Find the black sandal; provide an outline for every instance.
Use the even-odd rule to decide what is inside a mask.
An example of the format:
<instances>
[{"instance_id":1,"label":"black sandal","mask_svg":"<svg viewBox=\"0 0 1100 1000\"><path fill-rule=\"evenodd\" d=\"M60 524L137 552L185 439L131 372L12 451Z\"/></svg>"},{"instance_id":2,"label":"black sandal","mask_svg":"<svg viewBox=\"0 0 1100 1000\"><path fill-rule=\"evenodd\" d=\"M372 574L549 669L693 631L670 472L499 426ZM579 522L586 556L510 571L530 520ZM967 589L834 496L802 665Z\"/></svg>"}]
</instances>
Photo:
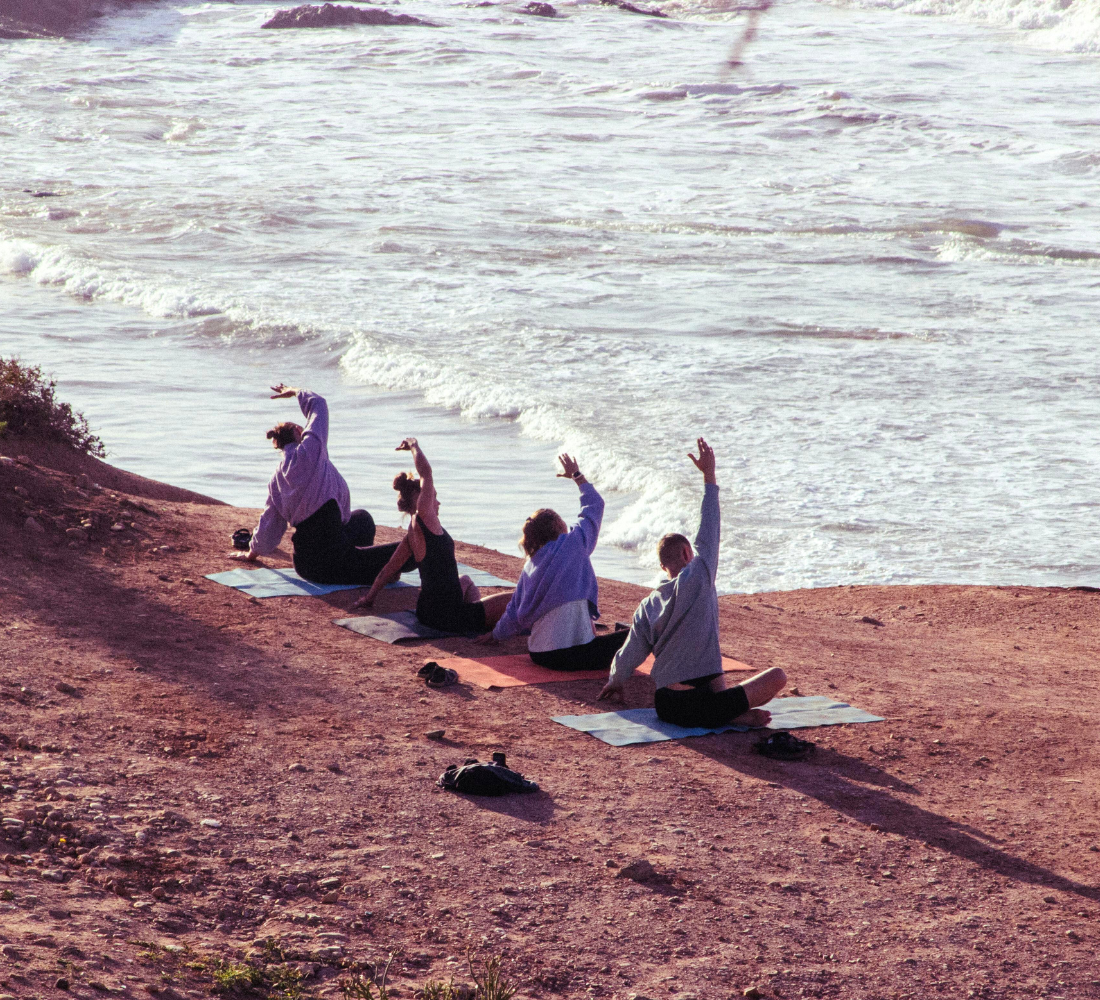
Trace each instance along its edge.
<instances>
[{"instance_id":1,"label":"black sandal","mask_svg":"<svg viewBox=\"0 0 1100 1000\"><path fill-rule=\"evenodd\" d=\"M450 668L443 668L433 663L433 671L426 677L425 682L428 687L437 689L452 686L458 683L459 678L457 672Z\"/></svg>"},{"instance_id":2,"label":"black sandal","mask_svg":"<svg viewBox=\"0 0 1100 1000\"><path fill-rule=\"evenodd\" d=\"M434 670L439 669L438 664L434 661L427 661L417 672L417 677L425 680L432 674Z\"/></svg>"},{"instance_id":3,"label":"black sandal","mask_svg":"<svg viewBox=\"0 0 1100 1000\"><path fill-rule=\"evenodd\" d=\"M771 734L758 740L754 745L754 751L772 759L788 761L802 759L816 750L816 746L813 742L800 739L794 736L789 731L783 730Z\"/></svg>"}]
</instances>

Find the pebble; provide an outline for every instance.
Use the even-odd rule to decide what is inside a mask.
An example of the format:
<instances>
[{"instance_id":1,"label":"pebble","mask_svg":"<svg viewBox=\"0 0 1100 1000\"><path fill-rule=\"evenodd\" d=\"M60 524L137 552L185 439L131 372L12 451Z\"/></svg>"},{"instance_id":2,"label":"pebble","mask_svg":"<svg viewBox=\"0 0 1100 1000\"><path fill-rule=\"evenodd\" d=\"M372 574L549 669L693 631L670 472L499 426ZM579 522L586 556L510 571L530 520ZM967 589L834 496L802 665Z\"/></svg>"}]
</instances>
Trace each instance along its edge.
<instances>
[{"instance_id":1,"label":"pebble","mask_svg":"<svg viewBox=\"0 0 1100 1000\"><path fill-rule=\"evenodd\" d=\"M120 522L116 522L112 524L110 530L118 532L125 530L125 525Z\"/></svg>"},{"instance_id":2,"label":"pebble","mask_svg":"<svg viewBox=\"0 0 1100 1000\"><path fill-rule=\"evenodd\" d=\"M322 902L326 904L337 904L340 900L339 892L333 891L325 894L322 898Z\"/></svg>"},{"instance_id":3,"label":"pebble","mask_svg":"<svg viewBox=\"0 0 1100 1000\"><path fill-rule=\"evenodd\" d=\"M433 740L443 740L445 735L445 730L441 729L426 732L424 735L426 739Z\"/></svg>"},{"instance_id":4,"label":"pebble","mask_svg":"<svg viewBox=\"0 0 1100 1000\"><path fill-rule=\"evenodd\" d=\"M221 821L211 818L205 818L200 820L200 826L201 826L213 829L220 829L222 825Z\"/></svg>"},{"instance_id":5,"label":"pebble","mask_svg":"<svg viewBox=\"0 0 1100 1000\"><path fill-rule=\"evenodd\" d=\"M56 980L55 987L60 990L65 991L69 990L70 986L69 980L63 977Z\"/></svg>"},{"instance_id":6,"label":"pebble","mask_svg":"<svg viewBox=\"0 0 1100 1000\"><path fill-rule=\"evenodd\" d=\"M34 517L28 516L25 521L24 526L25 530L33 534L43 534L45 530Z\"/></svg>"},{"instance_id":7,"label":"pebble","mask_svg":"<svg viewBox=\"0 0 1100 1000\"><path fill-rule=\"evenodd\" d=\"M295 772L305 772L309 769L305 765L300 762L295 762L288 766L288 771Z\"/></svg>"},{"instance_id":8,"label":"pebble","mask_svg":"<svg viewBox=\"0 0 1100 1000\"><path fill-rule=\"evenodd\" d=\"M54 686L55 690L63 694L74 697L80 697L80 690L64 681L57 681Z\"/></svg>"},{"instance_id":9,"label":"pebble","mask_svg":"<svg viewBox=\"0 0 1100 1000\"><path fill-rule=\"evenodd\" d=\"M339 888L341 884L341 879L338 877L332 876L334 877L323 878L318 884L321 889L330 890Z\"/></svg>"},{"instance_id":10,"label":"pebble","mask_svg":"<svg viewBox=\"0 0 1100 1000\"><path fill-rule=\"evenodd\" d=\"M88 540L88 535L86 531L80 528L71 527L65 530L66 536L75 541L80 542L84 542Z\"/></svg>"}]
</instances>

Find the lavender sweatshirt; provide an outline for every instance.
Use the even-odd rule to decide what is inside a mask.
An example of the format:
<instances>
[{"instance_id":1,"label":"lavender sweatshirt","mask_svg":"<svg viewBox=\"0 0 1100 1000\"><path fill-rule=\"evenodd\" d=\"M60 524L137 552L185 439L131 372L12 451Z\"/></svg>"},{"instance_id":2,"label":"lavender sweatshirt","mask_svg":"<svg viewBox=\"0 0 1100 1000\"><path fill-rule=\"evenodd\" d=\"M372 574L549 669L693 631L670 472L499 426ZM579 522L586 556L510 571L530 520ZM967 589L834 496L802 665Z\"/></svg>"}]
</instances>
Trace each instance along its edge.
<instances>
[{"instance_id":1,"label":"lavender sweatshirt","mask_svg":"<svg viewBox=\"0 0 1100 1000\"><path fill-rule=\"evenodd\" d=\"M250 553L259 556L270 554L277 548L289 524L297 525L317 511L331 498L338 502L342 522L347 522L350 516L350 493L346 482L329 459L327 450L328 422L327 402L320 395L303 390L297 393L298 404L307 418L301 442L287 445L282 451L282 459L269 485L268 497L250 545Z\"/></svg>"},{"instance_id":2,"label":"lavender sweatshirt","mask_svg":"<svg viewBox=\"0 0 1100 1000\"><path fill-rule=\"evenodd\" d=\"M587 599L593 619L598 617L598 585L589 557L597 543L605 502L592 485L586 482L580 489L581 507L579 520L567 533L541 547L526 563L519 577L515 591L502 617L493 630L493 637L500 640L528 632L541 617L558 607L577 600Z\"/></svg>"}]
</instances>

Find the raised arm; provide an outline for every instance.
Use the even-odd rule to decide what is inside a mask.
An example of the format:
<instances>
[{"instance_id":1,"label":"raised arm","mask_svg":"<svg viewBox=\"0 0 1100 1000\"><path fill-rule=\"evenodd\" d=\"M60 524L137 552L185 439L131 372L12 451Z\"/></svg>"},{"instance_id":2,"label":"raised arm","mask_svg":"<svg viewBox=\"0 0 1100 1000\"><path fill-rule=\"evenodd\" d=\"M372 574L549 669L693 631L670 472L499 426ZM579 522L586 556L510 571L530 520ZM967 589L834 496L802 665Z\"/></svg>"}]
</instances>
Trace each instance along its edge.
<instances>
[{"instance_id":1,"label":"raised arm","mask_svg":"<svg viewBox=\"0 0 1100 1000\"><path fill-rule=\"evenodd\" d=\"M604 500L580 471L576 459L564 453L558 457L564 471L558 474L558 478L570 478L577 484L581 495L581 507L579 519L575 529L581 531L589 556L594 550L597 543L604 510Z\"/></svg>"},{"instance_id":2,"label":"raised arm","mask_svg":"<svg viewBox=\"0 0 1100 1000\"><path fill-rule=\"evenodd\" d=\"M432 469L430 464L414 437L408 437L394 450L401 451L409 451L412 455L416 472L422 484L417 505L417 514L428 530L435 534L441 534L443 530L438 518L438 507Z\"/></svg>"},{"instance_id":3,"label":"raised arm","mask_svg":"<svg viewBox=\"0 0 1100 1000\"><path fill-rule=\"evenodd\" d=\"M720 517L719 492L716 480L716 465L714 452L701 436L697 441L699 456L689 454L689 457L704 476L704 495L702 506L700 524L695 543L697 556L702 559L708 570L713 585L715 580L718 566L720 535Z\"/></svg>"}]
</instances>

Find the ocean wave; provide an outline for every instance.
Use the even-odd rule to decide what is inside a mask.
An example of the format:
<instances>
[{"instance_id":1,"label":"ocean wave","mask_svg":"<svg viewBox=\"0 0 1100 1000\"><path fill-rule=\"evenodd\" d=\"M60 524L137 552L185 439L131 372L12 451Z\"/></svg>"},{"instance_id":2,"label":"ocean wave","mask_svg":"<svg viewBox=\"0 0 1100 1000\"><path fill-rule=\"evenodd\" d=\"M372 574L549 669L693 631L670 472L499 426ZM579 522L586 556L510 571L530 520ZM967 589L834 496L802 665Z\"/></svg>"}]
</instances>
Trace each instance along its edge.
<instances>
[{"instance_id":1,"label":"ocean wave","mask_svg":"<svg viewBox=\"0 0 1100 1000\"><path fill-rule=\"evenodd\" d=\"M1060 51L1084 54L1100 54L1100 5L1086 0L817 0L837 6L857 6L867 9L886 9L915 15L954 17L995 27L1014 29L1028 35L1029 39L1045 47Z\"/></svg>"},{"instance_id":2,"label":"ocean wave","mask_svg":"<svg viewBox=\"0 0 1100 1000\"><path fill-rule=\"evenodd\" d=\"M646 466L637 461L636 440L616 442L613 430L580 405L567 407L549 393L540 392L537 380L506 378L497 372L490 378L485 376L483 355L452 355L443 364L436 353L423 353L406 345L398 346L361 334L341 358L341 367L350 378L386 390L417 390L430 405L456 410L469 420L505 419L517 422L525 436L554 444L577 457L592 482L600 488L635 495L633 499L614 521L603 526L602 542L636 553L641 566L657 570L655 543L665 532L676 531L695 533L699 496L684 488L682 469L668 470L659 461ZM503 351L515 355L517 344L504 346ZM515 339L522 343L522 331Z\"/></svg>"},{"instance_id":3,"label":"ocean wave","mask_svg":"<svg viewBox=\"0 0 1100 1000\"><path fill-rule=\"evenodd\" d=\"M94 259L62 246L47 246L0 232L0 273L24 276L40 284L59 287L69 294L87 300L105 300L133 306L156 318L190 318L214 315L223 311L221 306L206 301L196 292L171 283L159 282L128 268L114 266L104 261Z\"/></svg>"}]
</instances>

